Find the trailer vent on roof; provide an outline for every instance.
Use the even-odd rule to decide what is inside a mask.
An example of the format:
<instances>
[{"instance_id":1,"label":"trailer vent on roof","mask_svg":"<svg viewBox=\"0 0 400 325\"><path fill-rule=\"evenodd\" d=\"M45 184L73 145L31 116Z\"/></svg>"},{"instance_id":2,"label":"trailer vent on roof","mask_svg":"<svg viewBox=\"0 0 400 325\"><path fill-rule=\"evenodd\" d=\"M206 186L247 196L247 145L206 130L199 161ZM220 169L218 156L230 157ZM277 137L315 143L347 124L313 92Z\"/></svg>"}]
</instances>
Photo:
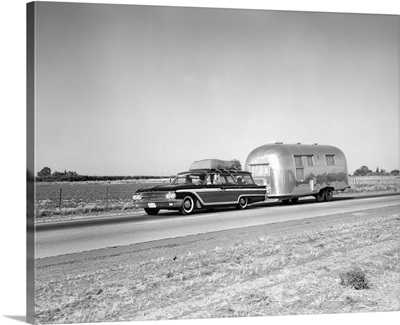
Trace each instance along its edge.
<instances>
[{"instance_id":1,"label":"trailer vent on roof","mask_svg":"<svg viewBox=\"0 0 400 325\"><path fill-rule=\"evenodd\" d=\"M283 144L283 142L275 142L275 144Z\"/></svg>"},{"instance_id":2,"label":"trailer vent on roof","mask_svg":"<svg viewBox=\"0 0 400 325\"><path fill-rule=\"evenodd\" d=\"M314 143L313 145L318 145L318 143Z\"/></svg>"},{"instance_id":3,"label":"trailer vent on roof","mask_svg":"<svg viewBox=\"0 0 400 325\"><path fill-rule=\"evenodd\" d=\"M301 145L301 143L297 143L297 145Z\"/></svg>"}]
</instances>

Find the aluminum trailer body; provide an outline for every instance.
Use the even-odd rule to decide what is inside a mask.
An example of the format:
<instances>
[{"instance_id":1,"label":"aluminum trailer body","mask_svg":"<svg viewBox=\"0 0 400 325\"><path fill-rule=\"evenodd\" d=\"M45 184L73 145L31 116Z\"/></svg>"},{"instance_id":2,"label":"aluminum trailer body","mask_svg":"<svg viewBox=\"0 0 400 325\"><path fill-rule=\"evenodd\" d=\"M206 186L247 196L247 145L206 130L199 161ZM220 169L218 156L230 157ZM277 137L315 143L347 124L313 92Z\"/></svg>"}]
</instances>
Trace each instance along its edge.
<instances>
[{"instance_id":1,"label":"aluminum trailer body","mask_svg":"<svg viewBox=\"0 0 400 325\"><path fill-rule=\"evenodd\" d=\"M279 199L286 203L291 200L296 203L299 197L310 196L314 196L319 201L330 201L333 195L333 191L340 191L350 187L348 181L348 174L346 157L342 151L334 146L313 144L312 145L298 144L284 144L280 142L266 144L255 149L248 155L245 164L245 170L251 172L256 183L267 187L267 194L269 198Z\"/></svg>"}]
</instances>

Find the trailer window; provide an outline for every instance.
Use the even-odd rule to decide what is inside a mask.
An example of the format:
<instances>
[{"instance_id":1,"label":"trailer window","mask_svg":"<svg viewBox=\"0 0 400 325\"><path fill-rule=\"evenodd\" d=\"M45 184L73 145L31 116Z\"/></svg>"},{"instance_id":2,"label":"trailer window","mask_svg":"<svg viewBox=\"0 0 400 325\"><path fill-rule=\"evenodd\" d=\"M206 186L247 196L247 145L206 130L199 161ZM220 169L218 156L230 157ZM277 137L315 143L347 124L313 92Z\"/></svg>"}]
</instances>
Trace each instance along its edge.
<instances>
[{"instance_id":1,"label":"trailer window","mask_svg":"<svg viewBox=\"0 0 400 325\"><path fill-rule=\"evenodd\" d=\"M312 155L308 155L307 157L306 155L307 161L307 165L310 166L314 166L314 160Z\"/></svg>"},{"instance_id":2,"label":"trailer window","mask_svg":"<svg viewBox=\"0 0 400 325\"><path fill-rule=\"evenodd\" d=\"M269 169L269 164L258 164L256 165L250 165L250 172L251 172L253 176L267 176L270 174Z\"/></svg>"},{"instance_id":3,"label":"trailer window","mask_svg":"<svg viewBox=\"0 0 400 325\"><path fill-rule=\"evenodd\" d=\"M335 156L333 155L326 155L326 162L327 166L334 166L335 164Z\"/></svg>"},{"instance_id":4,"label":"trailer window","mask_svg":"<svg viewBox=\"0 0 400 325\"><path fill-rule=\"evenodd\" d=\"M298 167L303 167L302 156L294 156L295 162L295 166Z\"/></svg>"}]
</instances>

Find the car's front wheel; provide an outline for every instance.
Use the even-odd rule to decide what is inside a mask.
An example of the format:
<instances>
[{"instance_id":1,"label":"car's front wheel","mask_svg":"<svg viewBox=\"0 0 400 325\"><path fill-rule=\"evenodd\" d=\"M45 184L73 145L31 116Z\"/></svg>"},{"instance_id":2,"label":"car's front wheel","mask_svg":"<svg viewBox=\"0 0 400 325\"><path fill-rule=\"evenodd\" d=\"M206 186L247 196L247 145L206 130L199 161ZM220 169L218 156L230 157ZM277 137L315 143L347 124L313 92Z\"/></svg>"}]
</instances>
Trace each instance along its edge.
<instances>
[{"instance_id":1,"label":"car's front wheel","mask_svg":"<svg viewBox=\"0 0 400 325\"><path fill-rule=\"evenodd\" d=\"M192 213L194 209L195 205L195 203L192 197L190 196L186 196L183 201L183 203L179 211L183 215L187 215Z\"/></svg>"},{"instance_id":2,"label":"car's front wheel","mask_svg":"<svg viewBox=\"0 0 400 325\"><path fill-rule=\"evenodd\" d=\"M248 205L248 198L244 197L241 197L239 200L238 204L237 204L236 208L242 210L240 209L245 209Z\"/></svg>"},{"instance_id":3,"label":"car's front wheel","mask_svg":"<svg viewBox=\"0 0 400 325\"><path fill-rule=\"evenodd\" d=\"M148 208L146 208L144 209L147 214L150 215L157 215L160 210L161 209Z\"/></svg>"}]
</instances>

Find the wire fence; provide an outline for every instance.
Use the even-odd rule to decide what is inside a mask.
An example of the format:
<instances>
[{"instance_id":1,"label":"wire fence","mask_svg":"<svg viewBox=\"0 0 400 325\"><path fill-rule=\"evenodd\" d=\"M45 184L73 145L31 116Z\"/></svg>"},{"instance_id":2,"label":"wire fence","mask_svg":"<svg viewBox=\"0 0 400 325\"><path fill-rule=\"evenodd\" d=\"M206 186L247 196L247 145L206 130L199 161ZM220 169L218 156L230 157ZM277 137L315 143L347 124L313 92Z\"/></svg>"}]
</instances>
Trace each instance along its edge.
<instances>
[{"instance_id":1,"label":"wire fence","mask_svg":"<svg viewBox=\"0 0 400 325\"><path fill-rule=\"evenodd\" d=\"M164 182L150 183L114 184L55 184L37 185L35 189L35 206L36 216L40 217L55 214L66 214L87 213L100 211L121 210L132 209L132 197L136 190L143 187L160 185L169 181L162 181Z\"/></svg>"},{"instance_id":2,"label":"wire fence","mask_svg":"<svg viewBox=\"0 0 400 325\"><path fill-rule=\"evenodd\" d=\"M368 186L383 185L387 185L400 186L400 176L349 176L349 185L352 186Z\"/></svg>"}]
</instances>

